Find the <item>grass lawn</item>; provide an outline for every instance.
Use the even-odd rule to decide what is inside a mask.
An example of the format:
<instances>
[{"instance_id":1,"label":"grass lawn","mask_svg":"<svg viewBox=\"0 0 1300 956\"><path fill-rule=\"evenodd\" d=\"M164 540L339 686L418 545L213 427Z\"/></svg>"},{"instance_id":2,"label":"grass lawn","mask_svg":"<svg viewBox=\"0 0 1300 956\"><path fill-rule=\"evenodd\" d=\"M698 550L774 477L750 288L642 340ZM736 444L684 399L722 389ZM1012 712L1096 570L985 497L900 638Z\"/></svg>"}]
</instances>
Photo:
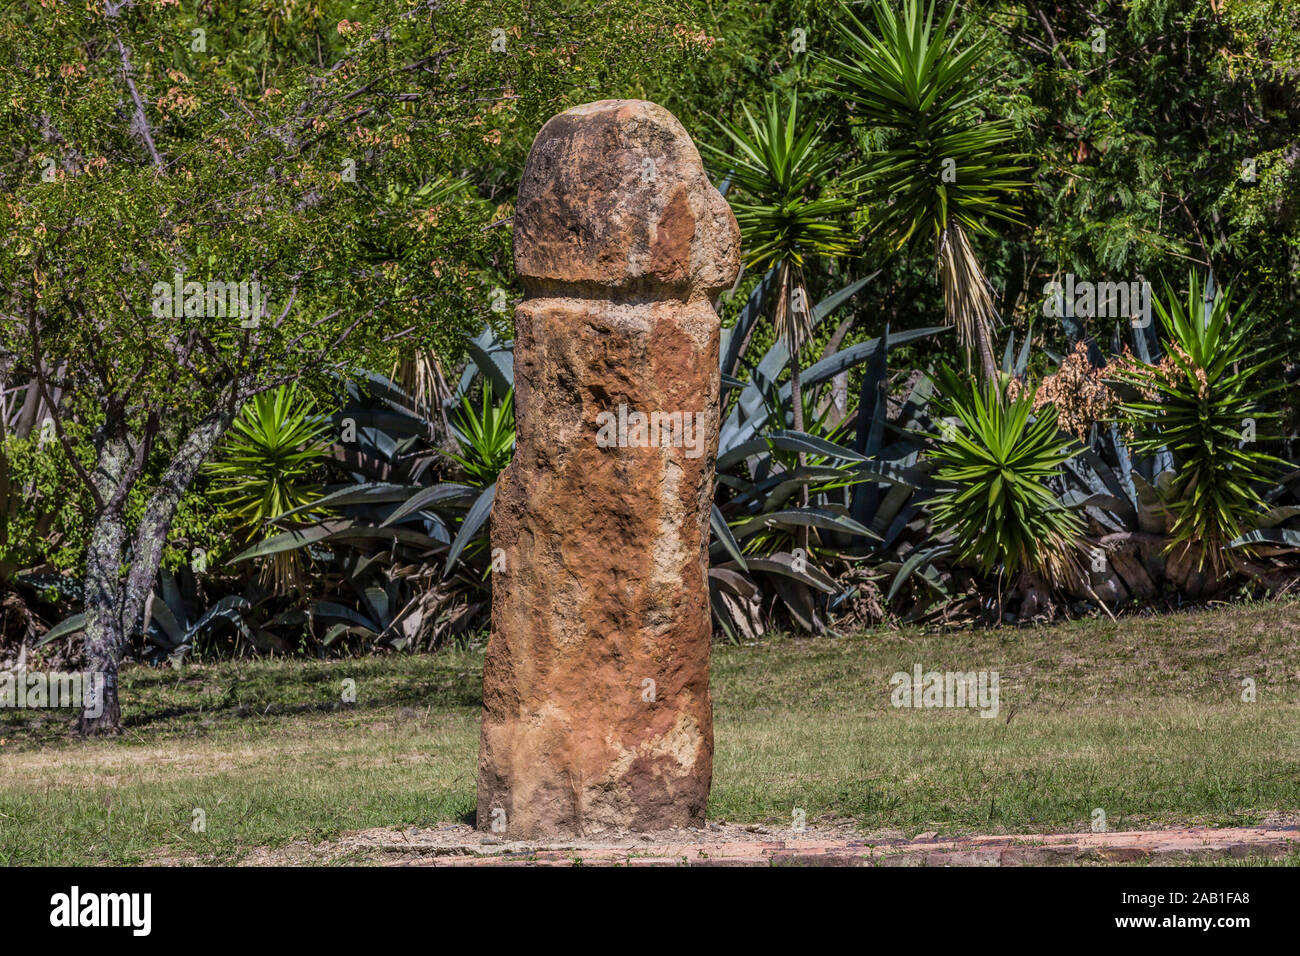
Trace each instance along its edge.
<instances>
[{"instance_id":1,"label":"grass lawn","mask_svg":"<svg viewBox=\"0 0 1300 956\"><path fill-rule=\"evenodd\" d=\"M1300 602L1284 601L1154 617L1078 622L1047 628L931 633L909 630L804 640L779 638L754 647L716 647L714 661L716 755L710 818L788 827L795 807L804 810L810 826L819 820L901 835L1087 830L1098 808L1112 830L1184 824L1245 825L1300 812ZM67 712L0 712L0 864L127 864L176 855L232 863L254 848L328 839L348 830L468 821L474 806L482 650L415 657L399 655L338 661L236 661L171 669L128 668L123 674L123 708L129 726L121 739L84 742L67 739ZM990 720L971 709L897 709L890 704L890 676L920 664L925 671L998 671L1000 713ZM356 704L341 703L344 679L355 680ZM1255 681L1256 701L1241 700L1245 678ZM204 833L191 829L197 808L206 816Z\"/></svg>"}]
</instances>

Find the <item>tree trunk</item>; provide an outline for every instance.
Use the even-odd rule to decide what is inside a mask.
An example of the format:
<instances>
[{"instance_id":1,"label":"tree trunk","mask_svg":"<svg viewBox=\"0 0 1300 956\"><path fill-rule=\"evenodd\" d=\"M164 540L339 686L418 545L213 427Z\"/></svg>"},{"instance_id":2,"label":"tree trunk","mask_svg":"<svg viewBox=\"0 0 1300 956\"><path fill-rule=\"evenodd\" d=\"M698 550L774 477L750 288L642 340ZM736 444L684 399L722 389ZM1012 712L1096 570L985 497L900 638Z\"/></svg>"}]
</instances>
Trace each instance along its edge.
<instances>
[{"instance_id":1,"label":"tree trunk","mask_svg":"<svg viewBox=\"0 0 1300 956\"><path fill-rule=\"evenodd\" d=\"M805 429L802 401L801 381L798 355L795 344L791 342L791 398L793 407L794 429L802 433ZM797 547L804 551L804 558L808 557L810 538L810 529L806 526L800 526L796 533ZM801 484L800 493L801 507L807 508L809 504L809 496L807 482ZM797 454L798 465L801 470L806 468L806 454L800 450Z\"/></svg>"},{"instance_id":2,"label":"tree trunk","mask_svg":"<svg viewBox=\"0 0 1300 956\"><path fill-rule=\"evenodd\" d=\"M84 591L85 626L83 639L87 688L101 687L93 700L88 696L76 729L81 736L119 734L121 716L118 695L118 666L125 642L121 624L121 605L123 593L120 573L126 537L125 515L119 513L103 513L96 518L87 552Z\"/></svg>"},{"instance_id":3,"label":"tree trunk","mask_svg":"<svg viewBox=\"0 0 1300 956\"><path fill-rule=\"evenodd\" d=\"M804 321L796 321L792 315L787 325L788 335L789 364L791 373L791 399L794 430L801 433L805 432L805 423L802 396L801 367L800 369L802 338L795 330L803 327ZM808 526L801 526L796 533L797 547L804 552L804 559L808 557L810 534ZM801 293L800 305L807 309L807 291L800 273L795 282L795 286ZM800 499L801 507L807 508L809 503L808 485L803 483L800 490ZM807 459L805 454L802 450L797 453L798 466L802 470L806 468Z\"/></svg>"},{"instance_id":4,"label":"tree trunk","mask_svg":"<svg viewBox=\"0 0 1300 956\"><path fill-rule=\"evenodd\" d=\"M121 630L125 639L138 629L147 630L148 622L143 620L145 605L153 589L168 534L181 499L193 481L202 465L233 421L236 408L224 399L218 409L201 420L183 441L150 497L136 531L131 556L131 566L123 590L121 605Z\"/></svg>"},{"instance_id":5,"label":"tree trunk","mask_svg":"<svg viewBox=\"0 0 1300 956\"><path fill-rule=\"evenodd\" d=\"M994 359L991 343L989 339L990 334L987 328L981 325L976 334L978 356L984 382L991 386L998 382L999 373L997 365Z\"/></svg>"},{"instance_id":6,"label":"tree trunk","mask_svg":"<svg viewBox=\"0 0 1300 956\"><path fill-rule=\"evenodd\" d=\"M87 688L100 688L92 699L88 693L76 729L81 736L120 734L120 707L118 697L118 666L124 645L121 624L121 570L127 536L124 495L117 494L128 471L130 458L128 442L120 434L103 439L92 479L104 505L99 508L95 517L87 550L83 605L85 616L83 645Z\"/></svg>"},{"instance_id":7,"label":"tree trunk","mask_svg":"<svg viewBox=\"0 0 1300 956\"><path fill-rule=\"evenodd\" d=\"M207 416L186 436L148 501L128 554L124 495L114 495L128 471L127 442L119 440L104 443L94 477L104 501L121 500L120 505L103 509L96 516L88 551L84 606L85 614L84 643L87 673L92 677L89 687L102 677L102 695L83 713L76 730L84 736L120 733L121 710L118 695L118 665L132 635L147 628L144 611L158 571L166 541L179 501L234 417L234 403L223 401L218 409ZM130 568L124 578L121 568L129 556Z\"/></svg>"},{"instance_id":8,"label":"tree trunk","mask_svg":"<svg viewBox=\"0 0 1300 956\"><path fill-rule=\"evenodd\" d=\"M795 343L791 343L790 369L791 373L791 397L793 421L793 426L796 431L803 432L805 428L805 421L803 412L801 374L798 353L794 350L798 347ZM798 453L801 466L805 463L805 457L802 451Z\"/></svg>"}]
</instances>

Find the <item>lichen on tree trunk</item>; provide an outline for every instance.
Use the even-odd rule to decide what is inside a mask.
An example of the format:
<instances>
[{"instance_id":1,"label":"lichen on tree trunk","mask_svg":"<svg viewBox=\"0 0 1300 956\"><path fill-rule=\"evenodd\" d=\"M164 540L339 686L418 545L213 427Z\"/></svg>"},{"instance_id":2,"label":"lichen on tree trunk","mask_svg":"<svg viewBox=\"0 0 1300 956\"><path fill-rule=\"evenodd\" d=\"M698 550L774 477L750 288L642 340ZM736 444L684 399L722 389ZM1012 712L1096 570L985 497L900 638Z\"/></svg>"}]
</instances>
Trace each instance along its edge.
<instances>
[{"instance_id":1,"label":"lichen on tree trunk","mask_svg":"<svg viewBox=\"0 0 1300 956\"><path fill-rule=\"evenodd\" d=\"M101 687L96 700L90 701L77 722L77 732L84 736L120 734L121 718L118 676L119 666L133 636L148 629L143 614L164 554L166 540L181 499L203 463L233 420L235 402L229 397L189 431L147 499L144 512L133 530L126 518L126 499L139 470L132 468L131 448L118 426L115 437L101 439L99 456L92 478L102 504L97 509L87 550L83 606L85 615L83 644L88 686Z\"/></svg>"}]
</instances>

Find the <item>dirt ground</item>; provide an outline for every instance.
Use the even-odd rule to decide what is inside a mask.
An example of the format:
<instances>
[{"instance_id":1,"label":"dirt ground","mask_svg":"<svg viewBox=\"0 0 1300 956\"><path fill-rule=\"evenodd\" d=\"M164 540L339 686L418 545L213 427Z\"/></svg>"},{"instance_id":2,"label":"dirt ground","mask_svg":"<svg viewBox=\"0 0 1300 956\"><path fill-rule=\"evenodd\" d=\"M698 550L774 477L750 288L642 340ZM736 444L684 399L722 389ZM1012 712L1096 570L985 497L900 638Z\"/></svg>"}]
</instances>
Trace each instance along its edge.
<instances>
[{"instance_id":1,"label":"dirt ground","mask_svg":"<svg viewBox=\"0 0 1300 956\"><path fill-rule=\"evenodd\" d=\"M241 862L249 866L372 865L454 866L459 865L706 865L742 866L765 865L978 865L982 866L1182 861L1285 856L1300 853L1300 814L1277 814L1258 826L1225 828L1193 827L1112 832L969 836L941 839L931 832L909 838L898 830L865 834L850 825L821 822L800 831L714 821L703 830L677 830L555 842L509 841L460 823L399 829L370 828L318 843L295 842L275 849L255 848ZM200 864L197 858L160 856L150 861L156 865Z\"/></svg>"}]
</instances>

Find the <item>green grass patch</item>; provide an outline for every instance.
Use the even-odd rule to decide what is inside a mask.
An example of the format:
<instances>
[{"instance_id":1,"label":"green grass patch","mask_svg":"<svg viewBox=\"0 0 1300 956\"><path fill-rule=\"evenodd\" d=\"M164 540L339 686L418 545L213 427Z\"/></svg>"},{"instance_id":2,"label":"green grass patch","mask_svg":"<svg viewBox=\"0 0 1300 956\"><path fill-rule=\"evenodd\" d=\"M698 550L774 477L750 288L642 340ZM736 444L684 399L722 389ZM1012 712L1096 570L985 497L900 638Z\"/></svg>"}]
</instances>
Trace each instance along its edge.
<instances>
[{"instance_id":1,"label":"green grass patch","mask_svg":"<svg viewBox=\"0 0 1300 956\"><path fill-rule=\"evenodd\" d=\"M1047 628L933 633L903 630L714 649L716 758L710 816L734 822L789 826L795 811L877 832L1041 832L1087 830L1095 809L1104 810L1111 830L1181 824L1246 825L1300 811L1300 604L1288 601L1171 615L1071 623ZM172 669L126 668L122 678L126 734L117 740L69 740L67 713L16 711L0 715L0 864L134 863L161 860L236 862L254 848L330 839L350 830L468 821L474 807L482 653L473 649L426 656L395 655L334 661L234 661ZM918 664L926 671L998 671L1000 680L999 716L988 720L972 709L897 709L890 704L890 676ZM1254 680L1256 701L1241 700L1245 679ZM355 682L356 703L344 703L345 680ZM205 830L195 833L195 809L203 812Z\"/></svg>"}]
</instances>

